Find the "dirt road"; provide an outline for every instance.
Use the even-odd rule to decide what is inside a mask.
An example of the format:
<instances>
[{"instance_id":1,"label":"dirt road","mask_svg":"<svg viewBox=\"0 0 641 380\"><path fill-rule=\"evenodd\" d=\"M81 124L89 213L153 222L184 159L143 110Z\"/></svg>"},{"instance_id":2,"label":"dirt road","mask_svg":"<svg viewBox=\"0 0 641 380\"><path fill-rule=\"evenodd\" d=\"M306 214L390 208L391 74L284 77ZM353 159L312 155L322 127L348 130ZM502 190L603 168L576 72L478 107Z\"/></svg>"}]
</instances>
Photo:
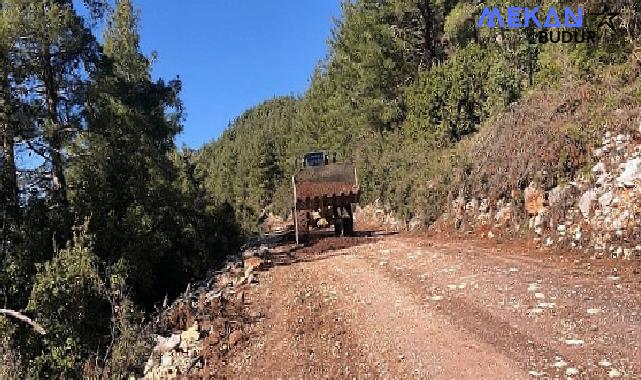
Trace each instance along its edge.
<instances>
[{"instance_id":1,"label":"dirt road","mask_svg":"<svg viewBox=\"0 0 641 380\"><path fill-rule=\"evenodd\" d=\"M469 241L449 243L414 237L388 236L353 240L331 239L292 253L288 247L277 248L272 252L273 267L261 274L259 283L245 301L263 317L246 328L249 338L228 356L222 376L233 378L371 378L486 379L567 378L641 378L641 265L637 262L608 261L523 251L512 246L491 246L485 243Z\"/></svg>"}]
</instances>

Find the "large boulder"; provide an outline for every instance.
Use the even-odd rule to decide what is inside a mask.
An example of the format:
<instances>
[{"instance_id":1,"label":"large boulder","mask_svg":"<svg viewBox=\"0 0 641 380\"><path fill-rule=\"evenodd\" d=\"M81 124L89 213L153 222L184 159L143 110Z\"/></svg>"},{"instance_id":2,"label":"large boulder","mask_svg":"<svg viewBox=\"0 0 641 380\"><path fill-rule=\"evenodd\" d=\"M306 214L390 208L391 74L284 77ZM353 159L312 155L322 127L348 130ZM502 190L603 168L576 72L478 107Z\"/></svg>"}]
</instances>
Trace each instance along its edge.
<instances>
[{"instance_id":1,"label":"large boulder","mask_svg":"<svg viewBox=\"0 0 641 380\"><path fill-rule=\"evenodd\" d=\"M592 211L593 205L597 198L597 193L592 189L585 192L581 197L578 204L580 210L583 216L586 218L590 217Z\"/></svg>"},{"instance_id":2,"label":"large boulder","mask_svg":"<svg viewBox=\"0 0 641 380\"><path fill-rule=\"evenodd\" d=\"M504 227L508 225L511 221L513 218L513 209L512 205L509 203L499 209L496 214L495 217L496 222L499 227Z\"/></svg>"},{"instance_id":3,"label":"large boulder","mask_svg":"<svg viewBox=\"0 0 641 380\"><path fill-rule=\"evenodd\" d=\"M180 344L181 340L181 334L174 334L169 337L165 337L159 336L156 339L157 342L153 352L164 353L173 350Z\"/></svg>"},{"instance_id":4,"label":"large boulder","mask_svg":"<svg viewBox=\"0 0 641 380\"><path fill-rule=\"evenodd\" d=\"M634 187L637 181L641 181L641 159L637 158L629 160L623 165L623 171L617 179L617 183L619 187L625 187L629 188Z\"/></svg>"},{"instance_id":5,"label":"large boulder","mask_svg":"<svg viewBox=\"0 0 641 380\"><path fill-rule=\"evenodd\" d=\"M530 185L527 189L526 187L524 194L526 211L531 215L535 215L544 211L544 201L545 199L544 192L533 185Z\"/></svg>"}]
</instances>

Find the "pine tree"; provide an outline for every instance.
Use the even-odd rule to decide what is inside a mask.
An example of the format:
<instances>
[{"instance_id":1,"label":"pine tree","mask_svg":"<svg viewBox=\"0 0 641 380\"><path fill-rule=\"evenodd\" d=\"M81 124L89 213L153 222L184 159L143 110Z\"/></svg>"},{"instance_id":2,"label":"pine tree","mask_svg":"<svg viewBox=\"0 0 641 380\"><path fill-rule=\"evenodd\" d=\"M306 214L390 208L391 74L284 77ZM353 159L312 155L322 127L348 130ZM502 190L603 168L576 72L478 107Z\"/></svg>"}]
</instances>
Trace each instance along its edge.
<instances>
[{"instance_id":1,"label":"pine tree","mask_svg":"<svg viewBox=\"0 0 641 380\"><path fill-rule=\"evenodd\" d=\"M24 58L33 62L33 74L37 81L29 90L42 106L41 123L41 136L45 143L44 149L51 168L51 204L64 210L67 206L66 151L67 146L74 134L81 130L81 119L77 111L84 103L82 88L86 86L87 71L92 69L98 58L98 45L90 31L85 26L82 18L77 13L71 0L24 0L22 5L25 29L23 39L23 50Z\"/></svg>"},{"instance_id":2,"label":"pine tree","mask_svg":"<svg viewBox=\"0 0 641 380\"><path fill-rule=\"evenodd\" d=\"M142 55L140 51L140 38L137 31L139 15L135 11L131 0L119 0L112 15L104 34L104 53L112 62L112 74L127 82L151 81L150 72L150 64L147 58Z\"/></svg>"},{"instance_id":3,"label":"pine tree","mask_svg":"<svg viewBox=\"0 0 641 380\"><path fill-rule=\"evenodd\" d=\"M173 81L166 85L163 81L151 82L150 62L140 51L136 13L130 0L119 0L110 16L104 36L104 56L89 92L89 101L85 113L90 133L73 147L82 158L73 164L70 171L73 182L77 184L71 194L72 203L82 217L91 217L90 227L96 236L96 253L110 265L125 269L122 275L130 277L130 284L136 291L136 302L148 304L156 300L165 287L154 286L156 266L173 254L173 240L177 230L173 220L177 218L172 212L179 203L179 195L174 187L175 168L169 157L175 148L173 138L181 129L180 81ZM118 247L113 248L113 241L119 241ZM168 113L171 108L175 113Z\"/></svg>"}]
</instances>

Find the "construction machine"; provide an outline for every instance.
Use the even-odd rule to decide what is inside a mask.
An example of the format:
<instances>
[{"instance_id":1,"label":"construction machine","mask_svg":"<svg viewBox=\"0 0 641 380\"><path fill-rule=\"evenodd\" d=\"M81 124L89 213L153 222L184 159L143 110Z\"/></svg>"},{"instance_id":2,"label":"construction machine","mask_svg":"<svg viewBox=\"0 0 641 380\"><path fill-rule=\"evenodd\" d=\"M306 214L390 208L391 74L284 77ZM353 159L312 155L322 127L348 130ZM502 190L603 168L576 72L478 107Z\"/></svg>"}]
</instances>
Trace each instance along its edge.
<instances>
[{"instance_id":1,"label":"construction machine","mask_svg":"<svg viewBox=\"0 0 641 380\"><path fill-rule=\"evenodd\" d=\"M336 163L336 153L330 163L328 151L319 151L305 154L302 161L302 167L298 168L292 178L294 204L293 211L295 225L296 241L297 245L301 236L308 236L310 229L317 229L333 225L335 235L339 236L352 235L354 231L354 222L353 215L355 206L359 201L360 194L357 174L354 165L347 163Z\"/></svg>"}]
</instances>

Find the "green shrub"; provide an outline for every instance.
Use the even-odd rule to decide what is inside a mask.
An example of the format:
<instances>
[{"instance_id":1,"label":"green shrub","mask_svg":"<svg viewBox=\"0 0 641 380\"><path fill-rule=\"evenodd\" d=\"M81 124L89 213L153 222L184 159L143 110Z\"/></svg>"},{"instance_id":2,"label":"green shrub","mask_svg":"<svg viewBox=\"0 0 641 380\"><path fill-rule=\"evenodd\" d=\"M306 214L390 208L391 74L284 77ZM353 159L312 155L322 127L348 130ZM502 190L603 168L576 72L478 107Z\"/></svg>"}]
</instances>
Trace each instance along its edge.
<instances>
[{"instance_id":1,"label":"green shrub","mask_svg":"<svg viewBox=\"0 0 641 380\"><path fill-rule=\"evenodd\" d=\"M27 310L46 329L46 334L41 337L31 336L27 339L31 354L29 370L34 376L38 377L45 374L52 377L60 376L70 378L77 378L81 376L82 366L84 362L93 358L105 348L110 339L111 306L105 295L104 286L98 272L96 259L92 251L91 238L83 232L78 232L68 248L59 251L52 260L40 267L32 289Z\"/></svg>"}]
</instances>

